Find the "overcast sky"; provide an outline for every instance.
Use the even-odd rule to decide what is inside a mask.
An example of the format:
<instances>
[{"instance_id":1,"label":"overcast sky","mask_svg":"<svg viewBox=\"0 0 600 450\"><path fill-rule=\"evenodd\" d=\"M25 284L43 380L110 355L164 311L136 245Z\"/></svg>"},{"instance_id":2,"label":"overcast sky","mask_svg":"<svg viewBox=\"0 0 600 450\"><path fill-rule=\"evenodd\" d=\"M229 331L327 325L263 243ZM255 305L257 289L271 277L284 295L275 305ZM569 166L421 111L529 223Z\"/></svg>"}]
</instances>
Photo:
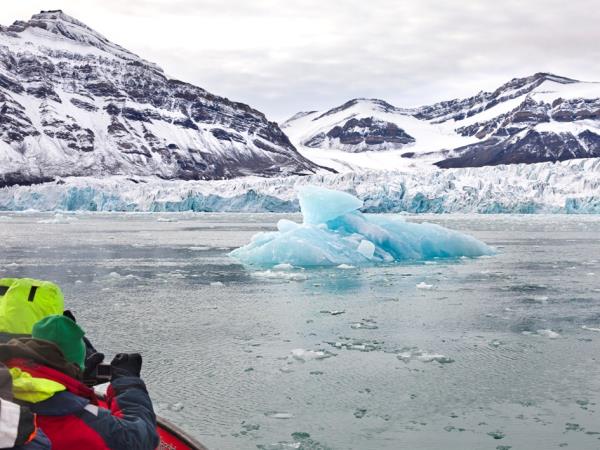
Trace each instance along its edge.
<instances>
[{"instance_id":1,"label":"overcast sky","mask_svg":"<svg viewBox=\"0 0 600 450\"><path fill-rule=\"evenodd\" d=\"M247 103L264 112L273 120L283 120L298 111L330 108L356 97L382 98L397 106L413 106L477 93L480 89L491 90L511 78L546 71L578 79L600 81L600 8L595 0L218 0L1 0L0 23L7 25L18 19L25 20L41 9L60 9L87 24L114 42L161 66L170 76L196 84L216 94Z\"/></svg>"}]
</instances>

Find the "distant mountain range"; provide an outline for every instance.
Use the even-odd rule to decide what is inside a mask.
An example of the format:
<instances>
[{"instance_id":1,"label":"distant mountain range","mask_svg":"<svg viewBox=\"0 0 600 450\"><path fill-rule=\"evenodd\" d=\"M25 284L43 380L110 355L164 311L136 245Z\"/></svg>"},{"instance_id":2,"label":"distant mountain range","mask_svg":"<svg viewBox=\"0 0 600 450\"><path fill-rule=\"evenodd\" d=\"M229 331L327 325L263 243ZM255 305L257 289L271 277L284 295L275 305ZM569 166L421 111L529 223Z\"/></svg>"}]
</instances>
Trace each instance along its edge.
<instances>
[{"instance_id":1,"label":"distant mountain range","mask_svg":"<svg viewBox=\"0 0 600 450\"><path fill-rule=\"evenodd\" d=\"M29 184L66 176L150 175L168 179L221 179L247 175L272 176L314 173L321 169L300 155L276 123L268 121L262 113L248 106L212 94L196 86L168 78L160 68L110 41L74 18L57 10L38 13L28 21L18 21L7 27L0 27L0 185Z\"/></svg>"},{"instance_id":2,"label":"distant mountain range","mask_svg":"<svg viewBox=\"0 0 600 450\"><path fill-rule=\"evenodd\" d=\"M378 99L355 99L330 110L298 113L280 127L252 107L211 94L202 88L167 77L162 69L112 42L75 19L58 10L38 13L30 19L0 28L0 186L36 184L66 177L156 177L167 180L216 180L252 175L270 177L372 169L428 170L519 163L534 163L600 156L600 83L582 82L546 73L514 79L492 92L482 92L470 98L453 100L416 108L399 108Z\"/></svg>"},{"instance_id":3,"label":"distant mountain range","mask_svg":"<svg viewBox=\"0 0 600 450\"><path fill-rule=\"evenodd\" d=\"M439 168L476 167L490 165L560 161L577 158L600 157L600 83L583 82L546 73L538 73L530 77L514 79L492 92L482 92L470 98L453 100L416 108L399 108L379 99L355 99L329 110L298 113L281 126L305 156L326 165L337 166L353 166L388 169L435 164ZM365 152L369 155L347 155Z\"/></svg>"}]
</instances>

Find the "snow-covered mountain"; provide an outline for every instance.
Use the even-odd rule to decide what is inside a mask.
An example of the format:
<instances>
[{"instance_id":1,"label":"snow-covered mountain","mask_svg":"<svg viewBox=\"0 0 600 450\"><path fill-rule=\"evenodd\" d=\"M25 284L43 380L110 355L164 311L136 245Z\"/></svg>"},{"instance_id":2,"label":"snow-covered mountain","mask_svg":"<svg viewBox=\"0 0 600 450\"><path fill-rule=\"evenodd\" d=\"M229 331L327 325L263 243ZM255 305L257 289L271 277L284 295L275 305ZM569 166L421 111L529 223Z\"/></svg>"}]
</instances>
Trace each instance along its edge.
<instances>
[{"instance_id":1,"label":"snow-covered mountain","mask_svg":"<svg viewBox=\"0 0 600 450\"><path fill-rule=\"evenodd\" d=\"M154 175L166 179L213 179L252 175L267 176L314 173L319 168L300 155L276 123L269 122L262 113L247 106L212 94L196 86L168 78L160 68L115 44L77 20L57 10L40 12L27 21L18 21L7 27L0 27L0 185L25 184L51 180L58 176Z\"/></svg>"},{"instance_id":2,"label":"snow-covered mountain","mask_svg":"<svg viewBox=\"0 0 600 450\"><path fill-rule=\"evenodd\" d=\"M546 73L539 73L529 77L513 79L493 92L482 92L470 98L453 100L416 108L398 108L382 100L370 99L355 99L331 110L298 113L281 126L304 156L315 161L341 170L359 167L375 169L409 168L421 168L434 164L441 168L460 167L476 167L489 165L559 161L577 158L600 157L600 83L582 82Z\"/></svg>"}]
</instances>

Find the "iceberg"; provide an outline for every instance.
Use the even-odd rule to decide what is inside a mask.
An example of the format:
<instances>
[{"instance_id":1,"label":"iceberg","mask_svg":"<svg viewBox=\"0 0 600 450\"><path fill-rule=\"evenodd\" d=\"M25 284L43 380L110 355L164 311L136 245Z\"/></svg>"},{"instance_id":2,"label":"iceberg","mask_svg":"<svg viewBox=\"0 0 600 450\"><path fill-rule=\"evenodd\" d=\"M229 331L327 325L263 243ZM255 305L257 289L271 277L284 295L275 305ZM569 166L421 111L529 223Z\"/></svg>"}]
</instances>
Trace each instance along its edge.
<instances>
[{"instance_id":1,"label":"iceberg","mask_svg":"<svg viewBox=\"0 0 600 450\"><path fill-rule=\"evenodd\" d=\"M231 256L244 264L252 266L271 267L283 264L299 267L335 266L340 267L373 265L383 263L441 258L474 257L493 254L494 250L484 243L470 236L434 224L424 223L411 223L398 216L385 216L364 214L359 211L363 204L359 199L347 193L314 186L306 186L298 189L298 197L303 215L303 224L287 220L279 220L276 231L259 233L253 236L250 243L231 252Z\"/></svg>"}]
</instances>

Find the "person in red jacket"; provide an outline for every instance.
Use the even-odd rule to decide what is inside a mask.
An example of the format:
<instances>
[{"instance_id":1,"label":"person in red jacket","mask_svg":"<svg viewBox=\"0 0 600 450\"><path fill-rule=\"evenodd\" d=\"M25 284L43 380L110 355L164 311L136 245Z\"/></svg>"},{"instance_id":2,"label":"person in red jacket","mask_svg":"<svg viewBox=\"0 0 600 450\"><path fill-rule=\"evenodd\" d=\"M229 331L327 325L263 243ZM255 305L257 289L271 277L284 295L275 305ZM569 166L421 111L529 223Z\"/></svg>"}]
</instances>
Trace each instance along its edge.
<instances>
[{"instance_id":1,"label":"person in red jacket","mask_svg":"<svg viewBox=\"0 0 600 450\"><path fill-rule=\"evenodd\" d=\"M154 450L159 442L156 427L156 417L146 388L140 377L142 359L139 354L118 354L111 362L112 378L104 404L99 401L93 390L81 382L85 358L85 345L83 341L83 330L68 317L55 315L44 318L33 327L32 338L18 338L0 346L0 360L9 368L13 381L13 393L16 399L29 408L37 417L38 426L50 440L52 450Z\"/></svg>"}]
</instances>

